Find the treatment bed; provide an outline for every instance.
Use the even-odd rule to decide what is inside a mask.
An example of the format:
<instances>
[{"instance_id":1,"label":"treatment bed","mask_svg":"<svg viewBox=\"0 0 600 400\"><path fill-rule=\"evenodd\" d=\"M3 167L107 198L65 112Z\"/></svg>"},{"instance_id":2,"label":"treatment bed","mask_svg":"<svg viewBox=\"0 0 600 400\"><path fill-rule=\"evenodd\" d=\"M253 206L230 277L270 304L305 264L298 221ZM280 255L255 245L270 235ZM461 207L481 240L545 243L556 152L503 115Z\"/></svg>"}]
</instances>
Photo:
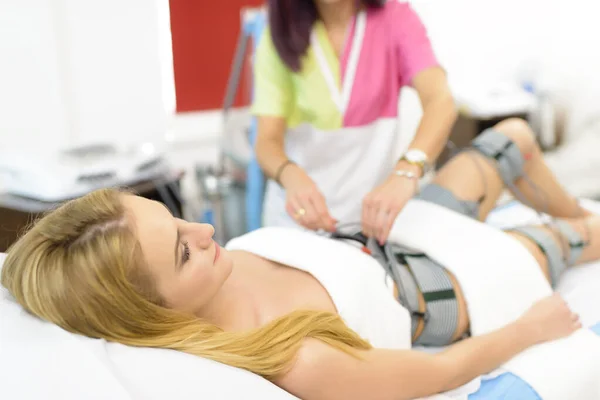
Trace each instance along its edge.
<instances>
[{"instance_id":1,"label":"treatment bed","mask_svg":"<svg viewBox=\"0 0 600 400\"><path fill-rule=\"evenodd\" d=\"M286 400L295 398L267 381L251 373L190 355L169 350L136 348L70 334L55 326L41 321L28 314L10 299L3 287L0 296L0 398L65 400L74 399L104 399L121 400L144 399L227 399L252 398ZM558 289L581 317L585 330L600 333L600 289L600 261L592 264L572 269L565 274ZM453 400L495 400L506 399L537 400L542 398L528 384L510 372L499 370L493 375L479 378L456 391L431 398ZM509 204L495 210L490 216L489 223L501 227L530 223L536 218L534 213L520 205ZM600 214L600 203L586 201L584 205ZM598 387L600 392L600 379L596 379ZM542 372L545 366L539 364L539 368ZM3 257L0 253L0 266Z\"/></svg>"}]
</instances>

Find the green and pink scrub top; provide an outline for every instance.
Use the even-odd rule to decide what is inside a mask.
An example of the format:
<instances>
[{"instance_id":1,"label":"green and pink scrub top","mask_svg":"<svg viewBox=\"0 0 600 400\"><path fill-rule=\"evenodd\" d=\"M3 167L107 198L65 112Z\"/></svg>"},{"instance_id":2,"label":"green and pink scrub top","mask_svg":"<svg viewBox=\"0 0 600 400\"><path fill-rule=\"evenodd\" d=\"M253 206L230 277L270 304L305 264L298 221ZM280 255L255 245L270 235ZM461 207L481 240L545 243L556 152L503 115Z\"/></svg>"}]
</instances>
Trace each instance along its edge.
<instances>
[{"instance_id":1,"label":"green and pink scrub top","mask_svg":"<svg viewBox=\"0 0 600 400\"><path fill-rule=\"evenodd\" d=\"M282 117L286 119L285 151L289 158L303 168L315 182L325 197L331 215L342 223L360 223L362 199L391 172L397 158L397 125L399 93L402 87L411 84L413 78L420 72L438 64L425 28L415 11L405 2L394 0L387 2L383 8L369 8L358 13L350 27L341 60L337 56L329 40L323 23L319 20L313 25L308 51L302 59L302 69L295 73L283 63L274 47L269 29L263 33L255 56L254 98L252 109L253 115ZM262 221L267 226L299 226L285 211L285 191L272 180L267 184Z\"/></svg>"}]
</instances>

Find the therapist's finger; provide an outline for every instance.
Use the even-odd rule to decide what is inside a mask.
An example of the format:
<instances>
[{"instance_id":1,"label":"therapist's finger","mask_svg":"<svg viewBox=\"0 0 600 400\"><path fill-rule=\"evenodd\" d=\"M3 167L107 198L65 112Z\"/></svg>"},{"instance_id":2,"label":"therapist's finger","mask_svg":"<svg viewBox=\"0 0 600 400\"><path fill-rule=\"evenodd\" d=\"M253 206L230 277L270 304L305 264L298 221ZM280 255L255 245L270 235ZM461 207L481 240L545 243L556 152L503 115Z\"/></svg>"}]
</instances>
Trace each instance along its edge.
<instances>
[{"instance_id":1,"label":"therapist's finger","mask_svg":"<svg viewBox=\"0 0 600 400\"><path fill-rule=\"evenodd\" d=\"M365 198L362 203L361 212L361 226L362 232L365 236L369 236L367 234L367 227L366 222L368 213L367 209L368 205Z\"/></svg>"},{"instance_id":2,"label":"therapist's finger","mask_svg":"<svg viewBox=\"0 0 600 400\"><path fill-rule=\"evenodd\" d=\"M295 201L297 205L295 212L295 216L296 220L309 229L314 230L319 230L318 221L318 217L314 207L311 200L312 192L308 192L306 193L302 193L295 196Z\"/></svg>"},{"instance_id":3,"label":"therapist's finger","mask_svg":"<svg viewBox=\"0 0 600 400\"><path fill-rule=\"evenodd\" d=\"M327 207L325 198L319 192L311 197L311 202L314 209L319 220L319 224L321 228L325 230L330 232L335 230L335 220L331 216Z\"/></svg>"},{"instance_id":4,"label":"therapist's finger","mask_svg":"<svg viewBox=\"0 0 600 400\"><path fill-rule=\"evenodd\" d=\"M307 198L308 199L302 199L302 205L306 212L302 217L304 222L310 229L315 230L320 229L320 219L311 199Z\"/></svg>"},{"instance_id":5,"label":"therapist's finger","mask_svg":"<svg viewBox=\"0 0 600 400\"><path fill-rule=\"evenodd\" d=\"M392 205L388 209L386 213L382 216L382 220L380 222L380 229L378 235L378 242L382 245L387 241L390 232L394 222L399 212L400 208Z\"/></svg>"},{"instance_id":6,"label":"therapist's finger","mask_svg":"<svg viewBox=\"0 0 600 400\"><path fill-rule=\"evenodd\" d=\"M367 223L368 209L368 205L365 199L362 204L361 211L361 229L363 234L368 237L368 228Z\"/></svg>"},{"instance_id":7,"label":"therapist's finger","mask_svg":"<svg viewBox=\"0 0 600 400\"><path fill-rule=\"evenodd\" d=\"M367 237L375 237L376 233L376 223L377 215L380 205L379 199L375 196L369 196L366 202L365 213L365 217L363 221L363 225L364 233Z\"/></svg>"},{"instance_id":8,"label":"therapist's finger","mask_svg":"<svg viewBox=\"0 0 600 400\"><path fill-rule=\"evenodd\" d=\"M299 200L296 196L292 196L287 199L286 206L286 210L288 213L298 224L309 228L305 223L303 217L306 212Z\"/></svg>"},{"instance_id":9,"label":"therapist's finger","mask_svg":"<svg viewBox=\"0 0 600 400\"><path fill-rule=\"evenodd\" d=\"M383 235L383 231L388 215L390 211L389 208L389 204L383 203L380 207L376 215L375 220L375 233L374 237L380 242Z\"/></svg>"},{"instance_id":10,"label":"therapist's finger","mask_svg":"<svg viewBox=\"0 0 600 400\"><path fill-rule=\"evenodd\" d=\"M363 227L363 234L368 237L372 237L373 231L373 224L372 219L373 209L373 204L370 198L364 202L363 209L362 225Z\"/></svg>"}]
</instances>

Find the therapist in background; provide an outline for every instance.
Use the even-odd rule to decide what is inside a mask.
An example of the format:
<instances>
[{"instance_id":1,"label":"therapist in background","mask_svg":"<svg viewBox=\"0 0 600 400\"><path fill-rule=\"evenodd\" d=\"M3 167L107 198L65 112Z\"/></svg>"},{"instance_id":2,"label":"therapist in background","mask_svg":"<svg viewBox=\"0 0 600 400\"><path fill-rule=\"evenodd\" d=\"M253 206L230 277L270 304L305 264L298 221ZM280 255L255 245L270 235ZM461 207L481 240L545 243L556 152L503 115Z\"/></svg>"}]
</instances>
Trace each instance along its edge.
<instances>
[{"instance_id":1,"label":"therapist in background","mask_svg":"<svg viewBox=\"0 0 600 400\"><path fill-rule=\"evenodd\" d=\"M445 73L436 59L424 25L409 4L394 0L269 0L269 24L258 45L255 61L255 84L252 111L258 118L258 135L255 149L258 162L270 181L267 185L263 213L265 226L302 226L311 230L334 230L337 224L360 224L365 235L385 241L397 214L418 189L418 181L427 171L444 147L457 114ZM398 103L399 93L405 84L416 88L424 113L416 135L403 157L396 159Z\"/></svg>"}]
</instances>

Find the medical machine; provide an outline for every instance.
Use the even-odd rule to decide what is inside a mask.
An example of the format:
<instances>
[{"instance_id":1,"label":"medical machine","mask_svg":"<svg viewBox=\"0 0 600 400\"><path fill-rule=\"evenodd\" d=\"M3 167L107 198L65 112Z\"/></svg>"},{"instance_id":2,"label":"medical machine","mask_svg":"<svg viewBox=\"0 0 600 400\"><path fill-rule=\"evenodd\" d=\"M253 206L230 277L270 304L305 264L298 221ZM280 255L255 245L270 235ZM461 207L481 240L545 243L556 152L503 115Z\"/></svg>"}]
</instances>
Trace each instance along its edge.
<instances>
[{"instance_id":1,"label":"medical machine","mask_svg":"<svg viewBox=\"0 0 600 400\"><path fill-rule=\"evenodd\" d=\"M47 153L4 152L0 153L0 178L2 190L10 194L46 202L58 202L77 197L99 188L125 186L148 180L158 179L169 171L163 154L154 145L149 143L127 147L118 147L111 144L99 143L88 145L78 146Z\"/></svg>"}]
</instances>

